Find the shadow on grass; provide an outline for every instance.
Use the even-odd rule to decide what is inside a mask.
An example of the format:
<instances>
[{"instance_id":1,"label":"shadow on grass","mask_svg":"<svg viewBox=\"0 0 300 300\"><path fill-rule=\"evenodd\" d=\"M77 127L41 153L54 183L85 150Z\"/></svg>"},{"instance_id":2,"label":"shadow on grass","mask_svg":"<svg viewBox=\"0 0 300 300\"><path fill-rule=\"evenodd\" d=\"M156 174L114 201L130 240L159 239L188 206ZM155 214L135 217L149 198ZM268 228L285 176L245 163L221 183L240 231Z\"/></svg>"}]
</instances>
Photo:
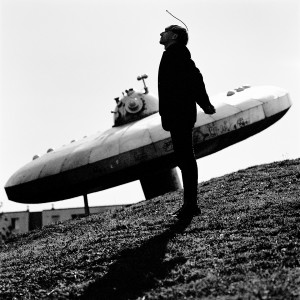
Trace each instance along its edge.
<instances>
[{"instance_id":1,"label":"shadow on grass","mask_svg":"<svg viewBox=\"0 0 300 300\"><path fill-rule=\"evenodd\" d=\"M112 264L107 274L89 286L80 299L112 299L116 300L136 298L140 296L145 292L154 287L158 280L163 278L177 265L182 264L187 260L182 256L166 261L164 261L166 251L168 243L176 234L184 231L187 226L191 223L191 219L179 220L173 224L164 232L148 240L138 248L123 250L120 254L117 261Z\"/></svg>"}]
</instances>

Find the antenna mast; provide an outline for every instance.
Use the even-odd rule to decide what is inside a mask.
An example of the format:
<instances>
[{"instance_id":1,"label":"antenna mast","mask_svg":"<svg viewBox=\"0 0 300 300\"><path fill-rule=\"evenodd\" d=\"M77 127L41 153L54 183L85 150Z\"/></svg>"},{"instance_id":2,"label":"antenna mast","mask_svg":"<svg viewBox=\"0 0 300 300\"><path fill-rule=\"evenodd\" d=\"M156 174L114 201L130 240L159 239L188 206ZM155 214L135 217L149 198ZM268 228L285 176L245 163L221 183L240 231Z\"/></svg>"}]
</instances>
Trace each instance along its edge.
<instances>
[{"instance_id":1,"label":"antenna mast","mask_svg":"<svg viewBox=\"0 0 300 300\"><path fill-rule=\"evenodd\" d=\"M168 13L174 18L178 20L186 27L186 28L188 32L188 27L187 26L183 21L176 17L171 13L167 10L165 11Z\"/></svg>"}]
</instances>

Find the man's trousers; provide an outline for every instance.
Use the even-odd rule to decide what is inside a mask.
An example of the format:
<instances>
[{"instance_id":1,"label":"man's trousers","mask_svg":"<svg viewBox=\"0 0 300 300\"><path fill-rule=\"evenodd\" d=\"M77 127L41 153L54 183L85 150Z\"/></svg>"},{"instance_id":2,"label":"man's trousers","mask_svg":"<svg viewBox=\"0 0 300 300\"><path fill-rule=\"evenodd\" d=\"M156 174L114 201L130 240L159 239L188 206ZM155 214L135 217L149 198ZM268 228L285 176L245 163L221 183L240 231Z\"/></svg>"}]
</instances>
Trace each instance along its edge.
<instances>
[{"instance_id":1,"label":"man's trousers","mask_svg":"<svg viewBox=\"0 0 300 300\"><path fill-rule=\"evenodd\" d=\"M181 169L184 192L184 205L197 205L197 199L198 177L198 170L196 161L194 153L193 142L193 128L177 128L170 131L174 150L178 166Z\"/></svg>"}]
</instances>

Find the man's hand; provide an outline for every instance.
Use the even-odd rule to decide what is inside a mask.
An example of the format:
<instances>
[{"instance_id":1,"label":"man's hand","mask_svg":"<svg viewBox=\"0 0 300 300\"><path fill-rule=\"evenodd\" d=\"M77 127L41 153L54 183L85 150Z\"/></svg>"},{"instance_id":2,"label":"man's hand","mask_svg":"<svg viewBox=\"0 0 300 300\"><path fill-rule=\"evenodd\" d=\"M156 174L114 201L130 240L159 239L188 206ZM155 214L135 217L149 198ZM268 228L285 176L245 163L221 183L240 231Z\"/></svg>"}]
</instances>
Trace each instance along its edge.
<instances>
[{"instance_id":1,"label":"man's hand","mask_svg":"<svg viewBox=\"0 0 300 300\"><path fill-rule=\"evenodd\" d=\"M205 113L211 115L215 113L216 111L214 106L212 105L208 105L210 106L205 107L205 109L203 109Z\"/></svg>"}]
</instances>

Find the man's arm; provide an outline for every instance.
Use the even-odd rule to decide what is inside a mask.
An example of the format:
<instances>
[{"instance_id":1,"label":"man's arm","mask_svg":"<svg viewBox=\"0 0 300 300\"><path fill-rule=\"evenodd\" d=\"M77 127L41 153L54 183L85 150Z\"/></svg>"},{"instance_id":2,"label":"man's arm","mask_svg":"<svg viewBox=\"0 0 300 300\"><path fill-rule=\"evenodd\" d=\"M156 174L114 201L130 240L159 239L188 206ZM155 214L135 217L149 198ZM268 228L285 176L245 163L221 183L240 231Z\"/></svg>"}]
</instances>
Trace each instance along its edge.
<instances>
[{"instance_id":1,"label":"man's arm","mask_svg":"<svg viewBox=\"0 0 300 300\"><path fill-rule=\"evenodd\" d=\"M215 113L216 113L215 107L211 104L209 105L203 109L205 113L211 115Z\"/></svg>"},{"instance_id":2,"label":"man's arm","mask_svg":"<svg viewBox=\"0 0 300 300\"><path fill-rule=\"evenodd\" d=\"M206 114L214 114L216 111L214 107L211 103L207 94L204 82L203 77L199 70L192 59L189 59L189 72L191 75L189 79L191 82L191 88L195 96L195 100L197 104L201 107Z\"/></svg>"}]
</instances>

